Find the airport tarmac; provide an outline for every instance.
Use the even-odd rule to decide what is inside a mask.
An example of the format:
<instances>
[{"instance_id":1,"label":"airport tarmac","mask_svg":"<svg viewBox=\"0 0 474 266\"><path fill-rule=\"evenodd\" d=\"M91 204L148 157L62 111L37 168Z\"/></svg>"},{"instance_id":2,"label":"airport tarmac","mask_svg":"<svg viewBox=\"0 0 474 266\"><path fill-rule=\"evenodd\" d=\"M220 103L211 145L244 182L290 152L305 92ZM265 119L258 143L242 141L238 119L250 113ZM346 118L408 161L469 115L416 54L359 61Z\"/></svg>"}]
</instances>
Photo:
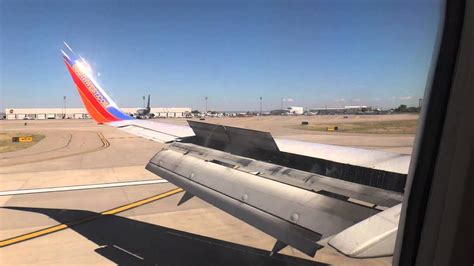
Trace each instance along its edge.
<instances>
[{"instance_id":1,"label":"airport tarmac","mask_svg":"<svg viewBox=\"0 0 474 266\"><path fill-rule=\"evenodd\" d=\"M300 129L301 122L305 121L312 125L317 124L325 124L337 126L346 123L374 122L387 121L395 121L418 120L418 114L395 114L393 115L324 115L302 116L265 116L218 118L206 118L203 122L213 123L264 131L270 132L275 137L299 140L320 143L386 151L404 154L411 154L414 141L414 134L368 134L337 132L331 132L304 130ZM177 119L156 119L157 121L178 124L187 124L186 119L181 118Z\"/></svg>"},{"instance_id":2,"label":"airport tarmac","mask_svg":"<svg viewBox=\"0 0 474 266\"><path fill-rule=\"evenodd\" d=\"M177 208L176 204L182 194L181 190L143 169L147 162L164 145L134 136L111 127L96 124L90 120L46 120L38 121L12 121L0 121L0 132L42 133L46 137L35 145L27 149L0 154L0 240L0 265L23 264L99 264L103 265L126 264L196 265L200 264L229 265L318 265L322 263L344 265L390 265L391 258L356 260L346 258L330 248L322 248L313 259L290 247L269 258L268 254L275 242L273 238L206 203L196 197ZM308 117L251 117L247 118L213 118L206 121L271 131L274 136L315 141L323 143L411 153L414 135L334 134L323 132L309 132L284 126ZM184 119L166 119L158 121L170 123L184 123ZM337 119L332 117L309 117L313 119Z\"/></svg>"}]
</instances>

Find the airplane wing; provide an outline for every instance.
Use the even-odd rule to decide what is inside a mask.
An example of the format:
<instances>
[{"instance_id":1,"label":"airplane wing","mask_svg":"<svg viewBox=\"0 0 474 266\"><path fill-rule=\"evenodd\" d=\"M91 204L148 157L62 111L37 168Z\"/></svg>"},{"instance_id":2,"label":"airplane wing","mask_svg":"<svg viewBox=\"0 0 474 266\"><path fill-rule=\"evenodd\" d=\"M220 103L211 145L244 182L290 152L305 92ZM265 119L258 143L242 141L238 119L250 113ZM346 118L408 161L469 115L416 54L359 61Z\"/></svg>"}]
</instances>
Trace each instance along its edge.
<instances>
[{"instance_id":1,"label":"airplane wing","mask_svg":"<svg viewBox=\"0 0 474 266\"><path fill-rule=\"evenodd\" d=\"M190 127L186 126L177 125L166 123L162 123L153 121L133 119L129 120L118 121L107 123L108 125L116 127L119 129L129 133L149 139L163 143L168 143L176 140L180 138L189 137L193 136L195 134Z\"/></svg>"},{"instance_id":2,"label":"airplane wing","mask_svg":"<svg viewBox=\"0 0 474 266\"><path fill-rule=\"evenodd\" d=\"M67 45L68 53L62 51L65 63L71 75L83 102L91 117L99 123L106 124L135 135L168 144L152 158L145 168L187 191L178 204L182 204L194 195L270 235L277 239L272 254L289 245L312 257L316 251L325 245L329 245L347 256L356 257L371 257L392 255L410 157L398 154L275 138L267 132L192 121L188 121L189 127L134 119L123 113L95 80L86 61L78 56Z\"/></svg>"}]
</instances>

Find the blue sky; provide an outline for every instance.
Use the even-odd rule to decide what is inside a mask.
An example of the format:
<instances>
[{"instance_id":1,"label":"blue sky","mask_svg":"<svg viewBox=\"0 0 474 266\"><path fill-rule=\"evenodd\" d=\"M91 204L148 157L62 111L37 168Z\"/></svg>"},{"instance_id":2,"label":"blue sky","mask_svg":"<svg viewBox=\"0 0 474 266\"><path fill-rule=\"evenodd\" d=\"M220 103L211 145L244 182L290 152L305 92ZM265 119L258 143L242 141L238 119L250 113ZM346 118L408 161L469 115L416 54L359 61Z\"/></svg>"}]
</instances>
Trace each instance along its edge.
<instances>
[{"instance_id":1,"label":"blue sky","mask_svg":"<svg viewBox=\"0 0 474 266\"><path fill-rule=\"evenodd\" d=\"M423 94L434 48L440 17L440 1L387 1L383 0L355 1L321 0L293 1L93 1L48 1L0 0L0 108L13 107L62 107L62 96L67 95L69 107L81 107L81 102L59 52L64 40L78 53L91 63L99 81L120 107L142 106L142 95L152 94L152 106L188 106L204 110L204 96L209 96L209 108L215 110L258 110L260 95L266 110L279 108L281 97L294 99L284 104L309 107L356 105L369 105L387 107L401 104L416 105Z\"/></svg>"}]
</instances>

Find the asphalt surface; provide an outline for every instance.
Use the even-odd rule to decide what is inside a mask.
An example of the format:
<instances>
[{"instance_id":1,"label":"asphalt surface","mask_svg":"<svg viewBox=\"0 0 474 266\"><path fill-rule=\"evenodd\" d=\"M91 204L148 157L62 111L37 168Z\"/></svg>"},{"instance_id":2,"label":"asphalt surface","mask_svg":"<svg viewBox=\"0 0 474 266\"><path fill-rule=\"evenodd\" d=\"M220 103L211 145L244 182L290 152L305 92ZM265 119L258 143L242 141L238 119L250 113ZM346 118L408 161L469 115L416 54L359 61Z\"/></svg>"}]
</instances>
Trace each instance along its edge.
<instances>
[{"instance_id":1,"label":"asphalt surface","mask_svg":"<svg viewBox=\"0 0 474 266\"><path fill-rule=\"evenodd\" d=\"M162 148L162 144L140 138L110 127L97 125L91 120L44 121L29 121L25 127L23 121L0 121L0 131L8 131L29 133L38 132L47 136L42 141L28 149L0 154L0 261L0 265L27 264L45 265L56 264L125 264L198 265L207 264L222 265L313 265L328 264L389 265L392 258L357 260L346 258L330 248L321 249L313 259L290 247L271 257L267 256L275 242L273 238L196 198L176 207L182 192L170 183L137 184L160 179L143 168L149 159ZM323 143L352 146L362 145L361 139L372 139L370 148L387 150L400 149L406 153L412 150L413 136L358 136L344 134L340 136L314 132L310 133L291 130L272 121L260 121L260 128L267 122L267 128L276 136L287 136L293 138L319 140ZM228 119L229 123L245 123L245 121ZM51 191L51 188L65 188L65 191ZM247 127L255 124L255 120L249 119ZM181 119L167 122L182 123ZM34 191L28 194L20 193L27 190ZM101 187L82 187L96 184ZM119 184L113 187L106 184ZM8 191L8 196L1 193Z\"/></svg>"}]
</instances>

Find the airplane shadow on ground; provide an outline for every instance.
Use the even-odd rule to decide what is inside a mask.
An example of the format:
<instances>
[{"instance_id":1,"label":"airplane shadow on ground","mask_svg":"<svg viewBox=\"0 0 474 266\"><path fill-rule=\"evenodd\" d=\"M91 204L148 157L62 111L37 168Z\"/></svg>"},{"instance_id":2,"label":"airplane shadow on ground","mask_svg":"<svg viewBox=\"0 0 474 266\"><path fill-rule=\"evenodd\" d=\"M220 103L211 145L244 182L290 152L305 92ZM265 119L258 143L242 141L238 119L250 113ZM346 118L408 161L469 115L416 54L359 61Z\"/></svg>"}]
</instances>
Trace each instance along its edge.
<instances>
[{"instance_id":1,"label":"airplane shadow on ground","mask_svg":"<svg viewBox=\"0 0 474 266\"><path fill-rule=\"evenodd\" d=\"M100 246L95 251L106 258L119 265L327 265L322 263L280 254L275 254L270 257L268 251L232 243L173 229L113 215L107 215L78 224L73 223L76 221L96 217L101 214L93 212L80 210L37 208L17 207L2 207L6 208L43 214L61 223L69 224L71 229Z\"/></svg>"}]
</instances>

